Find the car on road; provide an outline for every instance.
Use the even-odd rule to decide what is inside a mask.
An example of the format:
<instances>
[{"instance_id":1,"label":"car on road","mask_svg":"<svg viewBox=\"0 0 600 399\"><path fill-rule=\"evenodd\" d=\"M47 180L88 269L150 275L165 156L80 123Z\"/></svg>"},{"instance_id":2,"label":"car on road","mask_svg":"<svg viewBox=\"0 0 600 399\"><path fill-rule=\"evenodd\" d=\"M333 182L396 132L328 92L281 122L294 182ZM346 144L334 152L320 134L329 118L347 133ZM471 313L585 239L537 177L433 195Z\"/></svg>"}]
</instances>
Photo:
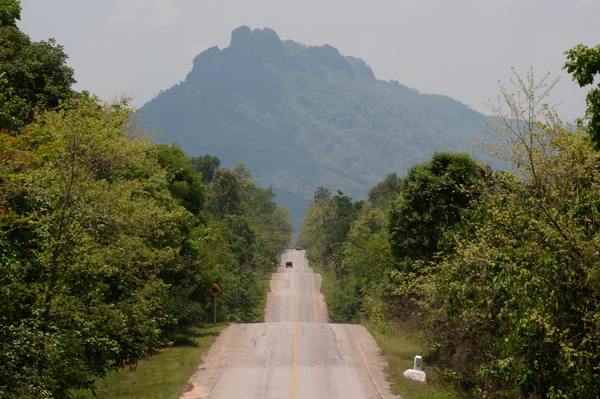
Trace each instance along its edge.
<instances>
[{"instance_id":1,"label":"car on road","mask_svg":"<svg viewBox=\"0 0 600 399\"><path fill-rule=\"evenodd\" d=\"M301 250L301 248L302 247L298 246L297 245L296 250L300 251L298 250Z\"/></svg>"},{"instance_id":2,"label":"car on road","mask_svg":"<svg viewBox=\"0 0 600 399\"><path fill-rule=\"evenodd\" d=\"M288 268L293 268L293 264L292 261L287 261L285 265L287 269Z\"/></svg>"}]
</instances>

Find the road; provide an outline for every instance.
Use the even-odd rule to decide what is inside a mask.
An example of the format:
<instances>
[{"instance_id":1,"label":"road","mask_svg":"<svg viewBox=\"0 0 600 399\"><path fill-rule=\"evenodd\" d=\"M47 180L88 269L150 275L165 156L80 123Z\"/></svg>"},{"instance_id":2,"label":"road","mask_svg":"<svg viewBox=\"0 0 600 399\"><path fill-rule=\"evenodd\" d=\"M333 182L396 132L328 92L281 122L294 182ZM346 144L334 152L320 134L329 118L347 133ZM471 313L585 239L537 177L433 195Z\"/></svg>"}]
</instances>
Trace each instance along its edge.
<instances>
[{"instance_id":1,"label":"road","mask_svg":"<svg viewBox=\"0 0 600 399\"><path fill-rule=\"evenodd\" d=\"M217 338L205 356L199 368L189 381L191 389L182 395L181 399L248 399L252 398L331 399L389 399L397 397L390 393L385 371L386 363L370 333L361 325L329 324L325 302L321 291L321 276L314 273L308 266L304 251L288 250L283 253L280 267L271 280L265 315L265 323L247 324L230 324ZM287 260L292 260L294 267L288 270L283 266Z\"/></svg>"}]
</instances>

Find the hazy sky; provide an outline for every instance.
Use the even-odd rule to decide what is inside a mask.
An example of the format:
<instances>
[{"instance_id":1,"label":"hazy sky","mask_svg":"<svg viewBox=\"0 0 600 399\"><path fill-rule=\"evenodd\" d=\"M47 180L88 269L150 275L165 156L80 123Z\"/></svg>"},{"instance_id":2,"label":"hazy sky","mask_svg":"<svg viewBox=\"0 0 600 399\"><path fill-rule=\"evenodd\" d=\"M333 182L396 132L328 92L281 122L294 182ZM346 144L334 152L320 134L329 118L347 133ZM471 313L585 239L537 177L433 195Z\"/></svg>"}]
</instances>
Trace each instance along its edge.
<instances>
[{"instance_id":1,"label":"hazy sky","mask_svg":"<svg viewBox=\"0 0 600 399\"><path fill-rule=\"evenodd\" d=\"M582 115L586 90L579 89L562 68L565 50L578 43L593 45L600 43L600 0L262 0L22 0L23 12L19 27L36 41L53 37L64 46L76 71L77 89L86 89L108 100L122 93L133 95L135 105L142 105L159 91L185 79L195 55L211 46L227 47L232 29L242 25L256 28L271 27L283 38L312 45L331 44L344 54L364 58L379 79L395 79L422 92L444 94L459 100L480 111L487 112L482 102L498 95L498 80L504 81L511 76L510 66L523 73L532 66L540 76L549 71L555 77L562 77L554 96L564 117L573 118Z\"/></svg>"}]
</instances>

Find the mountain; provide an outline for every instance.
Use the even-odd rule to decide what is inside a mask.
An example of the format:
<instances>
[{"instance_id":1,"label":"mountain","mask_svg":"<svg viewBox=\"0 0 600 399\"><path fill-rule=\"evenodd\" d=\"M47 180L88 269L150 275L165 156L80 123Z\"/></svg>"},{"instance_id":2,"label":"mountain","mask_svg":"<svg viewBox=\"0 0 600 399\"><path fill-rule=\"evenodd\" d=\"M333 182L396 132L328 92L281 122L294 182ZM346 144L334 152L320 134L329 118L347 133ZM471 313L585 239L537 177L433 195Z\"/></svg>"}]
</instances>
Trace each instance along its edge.
<instances>
[{"instance_id":1,"label":"mountain","mask_svg":"<svg viewBox=\"0 0 600 399\"><path fill-rule=\"evenodd\" d=\"M487 117L446 96L424 94L396 82L378 80L369 66L361 59L343 55L331 45L308 46L288 40L283 42L272 29L251 29L245 26L233 30L229 47L222 49L212 47L197 56L185 80L162 92L140 109L138 114L149 129L162 131L160 142L178 142L190 156L211 154L221 159L224 168L241 161L250 167L258 185L271 186L278 195L277 201L290 211L296 230L316 187L325 186L333 192L338 189L357 198L364 198L368 189L393 171L401 175L413 164L427 160L434 151L470 151L475 142L473 138L483 136Z\"/></svg>"}]
</instances>

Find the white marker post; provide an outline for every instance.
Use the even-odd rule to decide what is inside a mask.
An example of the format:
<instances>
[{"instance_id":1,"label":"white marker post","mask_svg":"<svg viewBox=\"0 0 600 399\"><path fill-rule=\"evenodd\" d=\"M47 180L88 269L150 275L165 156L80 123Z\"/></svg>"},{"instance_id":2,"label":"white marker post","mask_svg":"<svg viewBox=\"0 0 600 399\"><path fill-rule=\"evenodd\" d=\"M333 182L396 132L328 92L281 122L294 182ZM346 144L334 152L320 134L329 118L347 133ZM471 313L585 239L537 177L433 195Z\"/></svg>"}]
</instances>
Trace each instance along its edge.
<instances>
[{"instance_id":1,"label":"white marker post","mask_svg":"<svg viewBox=\"0 0 600 399\"><path fill-rule=\"evenodd\" d=\"M417 355L414 359L414 365L413 369L417 371L422 371L422 357Z\"/></svg>"},{"instance_id":2,"label":"white marker post","mask_svg":"<svg viewBox=\"0 0 600 399\"><path fill-rule=\"evenodd\" d=\"M422 371L422 357L417 355L414 359L414 364L413 369L409 369L404 372L403 375L407 378L417 381L424 382L426 381L426 373Z\"/></svg>"}]
</instances>

